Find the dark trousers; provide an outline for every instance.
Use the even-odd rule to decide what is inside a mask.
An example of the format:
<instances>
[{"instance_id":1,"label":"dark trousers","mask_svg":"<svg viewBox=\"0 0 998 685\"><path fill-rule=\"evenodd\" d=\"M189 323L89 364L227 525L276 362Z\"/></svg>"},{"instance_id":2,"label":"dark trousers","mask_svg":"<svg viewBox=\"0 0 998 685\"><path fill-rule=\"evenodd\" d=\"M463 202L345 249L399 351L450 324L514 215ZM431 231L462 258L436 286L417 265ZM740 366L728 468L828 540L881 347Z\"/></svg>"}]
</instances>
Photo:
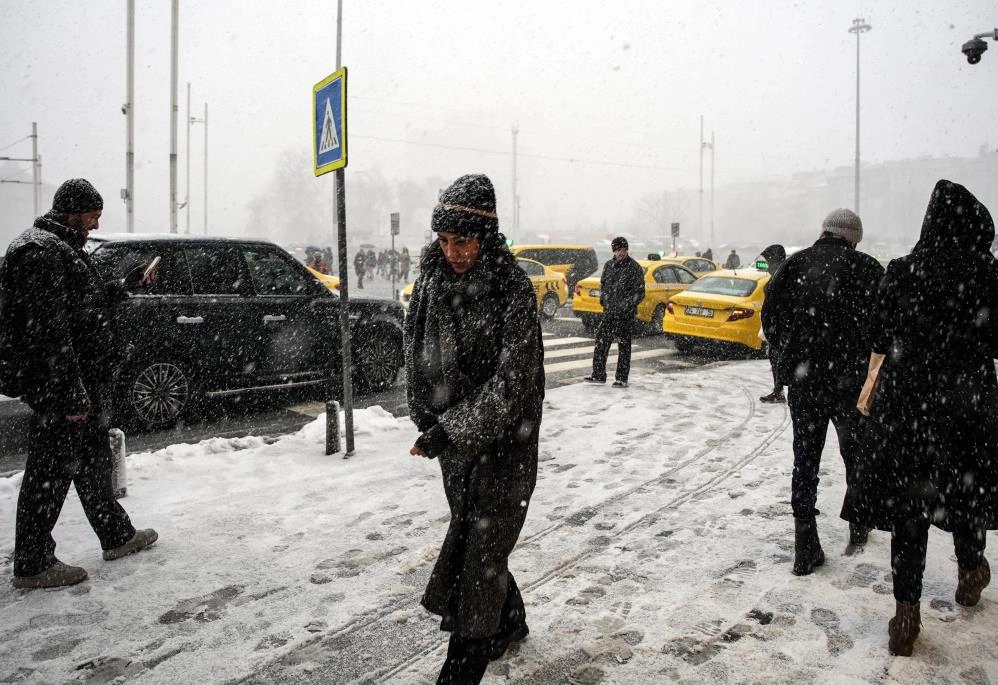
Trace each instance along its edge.
<instances>
[{"instance_id":1,"label":"dark trousers","mask_svg":"<svg viewBox=\"0 0 998 685\"><path fill-rule=\"evenodd\" d=\"M911 604L919 602L922 594L922 581L926 560L929 523L923 520L915 520L896 525L892 532L891 545L891 559L894 588L894 596L897 601ZM952 532L956 557L961 571L974 571L981 565L986 544L986 531L981 529L959 528Z\"/></svg>"},{"instance_id":2,"label":"dark trousers","mask_svg":"<svg viewBox=\"0 0 998 685\"><path fill-rule=\"evenodd\" d=\"M769 349L769 360L773 382L773 386L774 392L782 392L783 386L779 379L779 375L777 369L777 361L774 350L771 346Z\"/></svg>"},{"instance_id":3,"label":"dark trousers","mask_svg":"<svg viewBox=\"0 0 998 685\"><path fill-rule=\"evenodd\" d=\"M42 572L54 563L56 544L52 535L71 483L75 486L84 511L104 550L115 548L129 540L135 532L127 514L114 497L111 480L113 460L108 439L108 429L97 415L80 422L70 422L64 418L36 414L32 417L28 454L17 504L14 567L14 576L29 576Z\"/></svg>"},{"instance_id":4,"label":"dark trousers","mask_svg":"<svg viewBox=\"0 0 998 685\"><path fill-rule=\"evenodd\" d=\"M859 392L837 392L813 386L793 385L789 387L788 400L793 426L793 441L794 461L791 502L794 518L808 518L816 515L816 506L819 467L829 422L833 424L837 433L841 455L845 465L847 484L851 483L859 442L857 438L860 415L855 405Z\"/></svg>"},{"instance_id":5,"label":"dark trousers","mask_svg":"<svg viewBox=\"0 0 998 685\"><path fill-rule=\"evenodd\" d=\"M606 366L609 349L613 341L617 340L618 350L618 356L615 375L617 381L627 382L629 375L631 355L631 340L634 315L604 315L597 327L593 360L593 379L606 381Z\"/></svg>"}]
</instances>

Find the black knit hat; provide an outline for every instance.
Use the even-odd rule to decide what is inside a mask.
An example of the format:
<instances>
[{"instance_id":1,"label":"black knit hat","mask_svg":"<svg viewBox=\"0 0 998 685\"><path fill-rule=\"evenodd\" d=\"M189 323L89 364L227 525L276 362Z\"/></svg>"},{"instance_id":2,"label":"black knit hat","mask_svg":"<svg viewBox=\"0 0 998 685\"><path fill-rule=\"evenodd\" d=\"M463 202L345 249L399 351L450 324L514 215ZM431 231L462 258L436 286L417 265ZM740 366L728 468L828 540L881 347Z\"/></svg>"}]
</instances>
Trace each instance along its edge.
<instances>
[{"instance_id":1,"label":"black knit hat","mask_svg":"<svg viewBox=\"0 0 998 685\"><path fill-rule=\"evenodd\" d=\"M52 210L61 214L78 214L96 211L103 209L103 200L101 196L91 183L81 178L66 180L56 191L53 199Z\"/></svg>"},{"instance_id":2,"label":"black knit hat","mask_svg":"<svg viewBox=\"0 0 998 685\"><path fill-rule=\"evenodd\" d=\"M496 199L494 187L488 177L482 174L471 174L460 177L441 193L439 201L433 211L431 222L431 230L448 232L481 239L498 232L499 228L496 210Z\"/></svg>"},{"instance_id":3,"label":"black knit hat","mask_svg":"<svg viewBox=\"0 0 998 685\"><path fill-rule=\"evenodd\" d=\"M627 239L621 236L618 236L611 241L611 250L615 251L619 249L629 249L629 245Z\"/></svg>"}]
</instances>

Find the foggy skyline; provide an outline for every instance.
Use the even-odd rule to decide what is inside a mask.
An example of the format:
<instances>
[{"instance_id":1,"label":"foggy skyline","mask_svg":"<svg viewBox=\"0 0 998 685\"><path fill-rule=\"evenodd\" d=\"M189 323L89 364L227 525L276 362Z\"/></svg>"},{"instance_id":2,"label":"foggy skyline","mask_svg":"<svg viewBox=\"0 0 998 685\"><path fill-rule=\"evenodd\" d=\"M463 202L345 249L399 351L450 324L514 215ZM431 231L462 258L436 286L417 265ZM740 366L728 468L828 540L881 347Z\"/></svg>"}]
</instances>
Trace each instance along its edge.
<instances>
[{"instance_id":1,"label":"foggy skyline","mask_svg":"<svg viewBox=\"0 0 998 685\"><path fill-rule=\"evenodd\" d=\"M367 173L395 180L453 179L464 172L487 172L496 184L503 230L512 229L512 125L518 125L518 183L521 227L619 225L631 218L643 195L699 186L699 117L703 115L706 140L715 131L715 184L790 177L795 172L851 167L855 150L855 36L847 32L856 16L873 26L862 38L862 158L865 164L929 156L973 156L998 146L998 45L993 40L979 65L968 65L959 47L974 34L993 29L998 17L992 2L833 3L628 2L610 12L603 2L493 3L481 6L451 1L356 3L344 0L343 62L349 69L347 184ZM178 201L185 196L185 84L191 82L194 117L209 103L209 233L246 233L252 202L272 192L278 161L287 151L310 151L312 85L335 70L335 2L217 2L180 2ZM100 0L83 6L62 0L40 4L1 0L4 110L0 115L0 155L30 157L30 141L21 141L38 121L43 180L53 186L71 176L91 179L106 198L102 231L124 231L125 139L125 1ZM136 2L136 232L168 231L170 1ZM197 124L191 130L191 228L201 232L203 129ZM23 193L30 203L31 185L2 184L0 206L8 207ZM0 237L0 247L29 224L30 216L18 217ZM710 150L704 154L704 186L710 187ZM329 176L310 181L329 197ZM421 236L426 226L403 226L404 234ZM30 164L21 164L20 181L31 179ZM178 229L185 230L185 211L179 211Z\"/></svg>"}]
</instances>

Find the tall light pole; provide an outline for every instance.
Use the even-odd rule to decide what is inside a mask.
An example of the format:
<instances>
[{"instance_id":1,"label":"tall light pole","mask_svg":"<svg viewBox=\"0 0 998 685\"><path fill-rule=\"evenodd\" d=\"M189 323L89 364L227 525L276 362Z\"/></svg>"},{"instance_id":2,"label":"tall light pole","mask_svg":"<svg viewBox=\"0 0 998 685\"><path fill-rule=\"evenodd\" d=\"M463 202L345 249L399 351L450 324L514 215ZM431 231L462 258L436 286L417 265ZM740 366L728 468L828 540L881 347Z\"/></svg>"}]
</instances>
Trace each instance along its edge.
<instances>
[{"instance_id":1,"label":"tall light pole","mask_svg":"<svg viewBox=\"0 0 998 685\"><path fill-rule=\"evenodd\" d=\"M848 31L856 34L856 130L855 153L855 179L854 202L854 211L858 216L860 209L860 34L869 31L872 27L866 23L863 18L855 18L852 27Z\"/></svg>"},{"instance_id":2,"label":"tall light pole","mask_svg":"<svg viewBox=\"0 0 998 685\"><path fill-rule=\"evenodd\" d=\"M705 143L703 133L703 115L700 115L700 122L699 155L699 202L698 229L698 235L702 241L704 236L703 227L703 152ZM712 249L712 245L708 246Z\"/></svg>"},{"instance_id":3,"label":"tall light pole","mask_svg":"<svg viewBox=\"0 0 998 685\"><path fill-rule=\"evenodd\" d=\"M169 194L170 211L169 222L171 233L177 233L177 129L178 107L177 99L178 73L178 48L179 0L172 0L171 25L171 76L170 95L171 99L170 112Z\"/></svg>"},{"instance_id":4,"label":"tall light pole","mask_svg":"<svg viewBox=\"0 0 998 685\"><path fill-rule=\"evenodd\" d=\"M135 33L135 0L127 0L127 33L126 102L123 108L123 112L126 116L126 186L122 194L126 207L126 229L129 233L134 232L134 206L133 202L134 186L134 71Z\"/></svg>"},{"instance_id":5,"label":"tall light pole","mask_svg":"<svg viewBox=\"0 0 998 685\"><path fill-rule=\"evenodd\" d=\"M188 154L187 169L188 179L187 183L188 187L187 209L188 219L187 233L190 233L189 218L190 211L189 206L190 197L189 193L190 145L190 128L192 124L200 123L204 125L204 150L203 191L204 195L203 202L204 222L203 231L206 236L208 232L208 132L207 128L208 120L208 108L207 101L204 105L204 113L203 118L199 118L190 116L190 106L188 101L188 116L187 120L188 124Z\"/></svg>"},{"instance_id":6,"label":"tall light pole","mask_svg":"<svg viewBox=\"0 0 998 685\"><path fill-rule=\"evenodd\" d=\"M518 223L519 207L519 203L517 191L517 145L518 125L514 124L511 129L512 133L512 182L513 208L512 235L518 237L515 239L519 240Z\"/></svg>"}]
</instances>

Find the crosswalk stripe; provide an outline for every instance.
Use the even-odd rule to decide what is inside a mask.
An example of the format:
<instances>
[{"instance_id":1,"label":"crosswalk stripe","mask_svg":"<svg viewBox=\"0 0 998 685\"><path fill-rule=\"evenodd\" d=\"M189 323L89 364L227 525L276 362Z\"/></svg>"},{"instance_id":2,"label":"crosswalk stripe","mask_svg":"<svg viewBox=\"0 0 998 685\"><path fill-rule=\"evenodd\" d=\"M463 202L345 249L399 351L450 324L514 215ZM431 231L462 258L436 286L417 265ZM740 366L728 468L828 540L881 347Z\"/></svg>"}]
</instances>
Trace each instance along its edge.
<instances>
[{"instance_id":1,"label":"crosswalk stripe","mask_svg":"<svg viewBox=\"0 0 998 685\"><path fill-rule=\"evenodd\" d=\"M565 349L545 350L545 360L549 359L583 354L591 356L594 348L593 344L579 347L573 347Z\"/></svg>"},{"instance_id":2,"label":"crosswalk stripe","mask_svg":"<svg viewBox=\"0 0 998 685\"><path fill-rule=\"evenodd\" d=\"M591 358L570 361L558 362L544 365L545 371L549 373L564 371L580 368L592 368L592 359ZM669 354L671 350L663 349L653 349L651 350L641 350L632 352L631 359L644 359L660 357ZM617 359L617 354L612 354L608 356L608 363L615 363Z\"/></svg>"},{"instance_id":3,"label":"crosswalk stripe","mask_svg":"<svg viewBox=\"0 0 998 685\"><path fill-rule=\"evenodd\" d=\"M545 349L555 346L561 346L580 343L586 343L593 344L593 338L573 337L569 337L567 338L557 338L553 340L545 341L544 344Z\"/></svg>"}]
</instances>

